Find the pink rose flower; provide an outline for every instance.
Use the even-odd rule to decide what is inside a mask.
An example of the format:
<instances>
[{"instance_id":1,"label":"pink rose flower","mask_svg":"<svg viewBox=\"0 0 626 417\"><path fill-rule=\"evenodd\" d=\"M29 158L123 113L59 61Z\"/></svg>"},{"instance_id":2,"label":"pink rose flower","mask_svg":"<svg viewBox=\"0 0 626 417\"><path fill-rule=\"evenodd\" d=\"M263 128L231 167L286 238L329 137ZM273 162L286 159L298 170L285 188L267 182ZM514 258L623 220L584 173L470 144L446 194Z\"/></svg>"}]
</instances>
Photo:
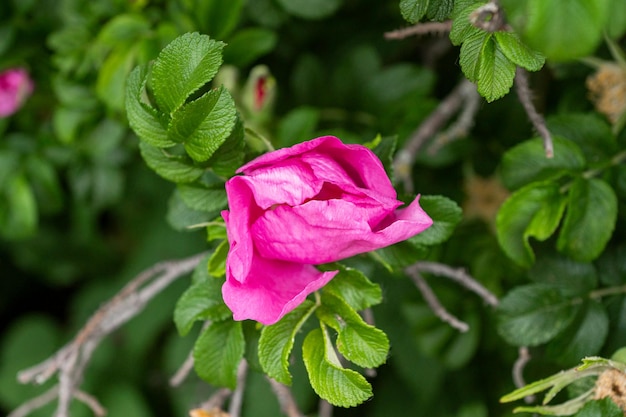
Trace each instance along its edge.
<instances>
[{"instance_id":1,"label":"pink rose flower","mask_svg":"<svg viewBox=\"0 0 626 417\"><path fill-rule=\"evenodd\" d=\"M0 117L6 117L11 115L19 109L25 100L33 92L33 83L25 69L19 68L14 69L10 69L0 73Z\"/></svg>"},{"instance_id":2,"label":"pink rose flower","mask_svg":"<svg viewBox=\"0 0 626 417\"><path fill-rule=\"evenodd\" d=\"M222 289L224 301L232 311L235 320L253 319L267 325L274 323L296 307L311 293L321 288L335 276L338 271L320 272L314 265L332 262L358 254L378 249L404 240L425 230L432 224L432 220L419 206L419 196L405 208L397 209L402 205L380 161L371 150L361 145L345 145L337 137L325 136L287 148L265 154L240 168L237 172L245 174L230 179L226 185L230 211L223 211L230 247L226 264L226 281Z\"/></svg>"}]
</instances>

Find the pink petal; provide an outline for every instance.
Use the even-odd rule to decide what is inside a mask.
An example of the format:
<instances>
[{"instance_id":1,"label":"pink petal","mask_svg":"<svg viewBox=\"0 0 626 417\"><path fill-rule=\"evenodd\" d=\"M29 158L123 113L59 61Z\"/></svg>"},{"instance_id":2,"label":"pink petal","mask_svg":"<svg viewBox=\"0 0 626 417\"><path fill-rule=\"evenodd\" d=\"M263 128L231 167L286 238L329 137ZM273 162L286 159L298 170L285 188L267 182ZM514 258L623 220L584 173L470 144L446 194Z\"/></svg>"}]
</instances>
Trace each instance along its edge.
<instances>
[{"instance_id":1,"label":"pink petal","mask_svg":"<svg viewBox=\"0 0 626 417\"><path fill-rule=\"evenodd\" d=\"M245 285L240 284L241 280L228 276L222 290L224 301L233 313L234 320L240 320L251 319L269 325L276 323L286 314L302 303L309 294L321 288L336 275L338 271L321 272L311 265L269 260L255 256L249 276L245 278Z\"/></svg>"},{"instance_id":2,"label":"pink petal","mask_svg":"<svg viewBox=\"0 0 626 417\"><path fill-rule=\"evenodd\" d=\"M309 264L320 264L335 261L362 253L382 248L404 240L421 232L432 225L432 219L419 207L419 196L408 207L392 212L381 224L371 227L368 221L366 210L346 200L310 201L298 207L279 206L274 210L265 212L253 225L251 231L255 245L261 256L271 259L278 259Z\"/></svg>"},{"instance_id":3,"label":"pink petal","mask_svg":"<svg viewBox=\"0 0 626 417\"><path fill-rule=\"evenodd\" d=\"M257 205L264 209L267 209L276 204L287 204L292 206L297 205L315 196L322 188L323 182L317 179L308 164L302 162L297 159L292 160L287 163L279 163L273 166L264 168L251 172L249 176L238 177L244 180L252 192Z\"/></svg>"},{"instance_id":4,"label":"pink petal","mask_svg":"<svg viewBox=\"0 0 626 417\"><path fill-rule=\"evenodd\" d=\"M277 150L263 155L242 166L237 172L251 175L254 171L270 167L291 158L303 158L310 164L315 172L317 167L320 171L319 178L323 178L322 174L321 165L316 167L314 162L316 158L325 163L332 158L342 169L347 176L356 186L372 190L383 195L395 196L395 192L381 162L373 152L362 145L344 144L337 138L333 136L325 136L297 144L291 147ZM324 155L321 159L317 156L308 156L309 153L316 155Z\"/></svg>"},{"instance_id":5,"label":"pink petal","mask_svg":"<svg viewBox=\"0 0 626 417\"><path fill-rule=\"evenodd\" d=\"M248 276L251 267L254 250L254 246L249 230L252 223L262 212L260 208L255 204L252 193L243 177L234 177L226 183L226 189L228 196L230 211L223 211L222 216L225 220L230 248L226 266L233 276L243 279Z\"/></svg>"}]
</instances>

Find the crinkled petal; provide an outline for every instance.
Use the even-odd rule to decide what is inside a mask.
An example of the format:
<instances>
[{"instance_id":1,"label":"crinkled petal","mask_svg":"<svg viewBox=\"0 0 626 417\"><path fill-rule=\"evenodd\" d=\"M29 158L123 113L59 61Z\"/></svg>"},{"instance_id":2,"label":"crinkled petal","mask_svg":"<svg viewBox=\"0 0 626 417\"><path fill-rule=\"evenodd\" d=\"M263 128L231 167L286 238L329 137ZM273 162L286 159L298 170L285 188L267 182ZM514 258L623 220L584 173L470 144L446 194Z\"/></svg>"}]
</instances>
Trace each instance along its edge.
<instances>
[{"instance_id":1,"label":"crinkled petal","mask_svg":"<svg viewBox=\"0 0 626 417\"><path fill-rule=\"evenodd\" d=\"M321 288L336 275L338 271L321 272L311 265L270 260L255 256L249 276L245 278L245 284L241 284L242 279L235 279L229 276L222 288L223 299L233 313L234 320L240 320L251 319L269 325L276 323L286 314L302 303L309 294Z\"/></svg>"},{"instance_id":2,"label":"crinkled petal","mask_svg":"<svg viewBox=\"0 0 626 417\"><path fill-rule=\"evenodd\" d=\"M257 249L263 257L310 264L319 264L332 262L362 253L378 249L402 241L423 231L432 224L432 219L419 207L419 196L406 208L391 212L380 226L372 228L364 211L350 202L342 200L310 201L298 207L289 207L281 206L265 213L253 225L251 231Z\"/></svg>"},{"instance_id":3,"label":"crinkled petal","mask_svg":"<svg viewBox=\"0 0 626 417\"><path fill-rule=\"evenodd\" d=\"M298 158L306 158L314 172L322 167L316 167L307 155L310 153L325 156L318 160L326 165L328 159L332 159L342 168L342 172L346 174L356 186L368 189L389 197L395 196L395 192L381 162L375 154L363 145L342 143L339 139L333 136L324 136L312 140L300 143L288 148L284 148L262 155L239 168L237 172L251 175L254 171L273 166L293 157ZM318 177L322 177L321 171Z\"/></svg>"},{"instance_id":4,"label":"crinkled petal","mask_svg":"<svg viewBox=\"0 0 626 417\"><path fill-rule=\"evenodd\" d=\"M248 176L238 177L244 180L252 191L257 205L264 209L267 209L276 204L287 204L293 206L298 205L309 199L314 197L321 189L323 185L323 181L318 180L310 168L308 164L304 163L298 159L295 158L286 162L254 171Z\"/></svg>"}]
</instances>

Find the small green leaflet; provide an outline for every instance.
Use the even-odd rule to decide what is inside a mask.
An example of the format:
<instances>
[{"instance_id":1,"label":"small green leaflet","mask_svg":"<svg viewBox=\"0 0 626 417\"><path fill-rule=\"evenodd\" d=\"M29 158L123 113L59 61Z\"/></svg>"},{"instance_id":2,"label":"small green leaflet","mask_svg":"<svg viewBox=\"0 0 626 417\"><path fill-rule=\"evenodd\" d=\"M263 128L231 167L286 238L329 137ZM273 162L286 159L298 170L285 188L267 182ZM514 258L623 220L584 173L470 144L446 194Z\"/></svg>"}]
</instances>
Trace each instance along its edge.
<instances>
[{"instance_id":1,"label":"small green leaflet","mask_svg":"<svg viewBox=\"0 0 626 417\"><path fill-rule=\"evenodd\" d=\"M445 242L452 234L457 225L462 220L462 211L456 202L444 196L430 195L420 197L420 205L425 212L430 215L433 220L433 225L421 233L409 239L412 244L430 246Z\"/></svg>"},{"instance_id":2,"label":"small green leaflet","mask_svg":"<svg viewBox=\"0 0 626 417\"><path fill-rule=\"evenodd\" d=\"M153 146L158 148L162 148L174 146L175 142L169 139L166 128L157 111L144 101L145 88L147 80L148 70L148 66L141 66L136 68L131 72L127 81L126 94L126 108L130 126L140 139Z\"/></svg>"},{"instance_id":3,"label":"small green leaflet","mask_svg":"<svg viewBox=\"0 0 626 417\"><path fill-rule=\"evenodd\" d=\"M236 385L238 367L243 357L245 349L245 341L241 322L228 320L220 322L213 322L204 330L196 342L193 350L194 366L197 373L202 379L213 385L226 387L234 389Z\"/></svg>"},{"instance_id":4,"label":"small green leaflet","mask_svg":"<svg viewBox=\"0 0 626 417\"><path fill-rule=\"evenodd\" d=\"M195 165L193 160L188 155L176 155L171 153L164 149L160 149L150 144L146 141L142 141L139 145L140 152L147 165L162 177L172 182L183 183L192 182L199 178L204 173L204 169Z\"/></svg>"},{"instance_id":5,"label":"small green leaflet","mask_svg":"<svg viewBox=\"0 0 626 417\"><path fill-rule=\"evenodd\" d=\"M322 289L322 293L329 293L344 300L349 306L355 310L362 310L372 306L378 304L382 301L382 292L379 285L369 280L363 273L358 270L338 264L330 264L325 266L324 270L334 270L339 269L340 272Z\"/></svg>"},{"instance_id":6,"label":"small green leaflet","mask_svg":"<svg viewBox=\"0 0 626 417\"><path fill-rule=\"evenodd\" d=\"M321 321L333 328L338 333L337 342L338 351L348 360L364 368L374 368L381 365L386 361L389 350L389 341L385 333L379 329L366 323L357 312L353 309L341 298L328 293L322 293L322 304L316 312Z\"/></svg>"},{"instance_id":7,"label":"small green leaflet","mask_svg":"<svg viewBox=\"0 0 626 417\"><path fill-rule=\"evenodd\" d=\"M161 111L170 114L179 109L193 93L208 83L216 74L222 62L222 51L224 43L211 39L206 35L202 35L198 33L187 33L177 38L162 50L154 64L151 76L151 82L155 97Z\"/></svg>"},{"instance_id":8,"label":"small green leaflet","mask_svg":"<svg viewBox=\"0 0 626 417\"><path fill-rule=\"evenodd\" d=\"M450 34L450 39L454 45L461 45L459 61L463 72L468 79L477 84L478 91L489 103L507 94L512 86L517 65L531 71L538 71L543 65L545 60L542 55L526 46L515 33L500 31L491 33L480 29L473 25L470 19L471 14L485 3L481 2L465 1L455 5L453 16L453 25Z\"/></svg>"},{"instance_id":9,"label":"small green leaflet","mask_svg":"<svg viewBox=\"0 0 626 417\"><path fill-rule=\"evenodd\" d=\"M208 257L202 260L194 272L192 279L192 285L182 294L177 303L174 312L174 321L178 331L181 336L188 334L195 322L199 320L212 320L219 321L227 319L232 314L223 301L221 293L221 287L224 281L209 276L207 272Z\"/></svg>"},{"instance_id":10,"label":"small green leaflet","mask_svg":"<svg viewBox=\"0 0 626 417\"><path fill-rule=\"evenodd\" d=\"M266 326L262 329L258 347L259 361L264 371L268 376L281 383L287 385L291 385L292 378L289 369L289 360L296 336L306 321L317 307L311 300L305 300L301 305L286 315L277 323L270 326Z\"/></svg>"},{"instance_id":11,"label":"small green leaflet","mask_svg":"<svg viewBox=\"0 0 626 417\"><path fill-rule=\"evenodd\" d=\"M353 370L342 368L325 328L322 324L322 329L313 329L306 337L303 344L303 358L310 382L314 390L319 396L335 406L346 407L353 407L362 403L372 396L372 387L362 375Z\"/></svg>"}]
</instances>

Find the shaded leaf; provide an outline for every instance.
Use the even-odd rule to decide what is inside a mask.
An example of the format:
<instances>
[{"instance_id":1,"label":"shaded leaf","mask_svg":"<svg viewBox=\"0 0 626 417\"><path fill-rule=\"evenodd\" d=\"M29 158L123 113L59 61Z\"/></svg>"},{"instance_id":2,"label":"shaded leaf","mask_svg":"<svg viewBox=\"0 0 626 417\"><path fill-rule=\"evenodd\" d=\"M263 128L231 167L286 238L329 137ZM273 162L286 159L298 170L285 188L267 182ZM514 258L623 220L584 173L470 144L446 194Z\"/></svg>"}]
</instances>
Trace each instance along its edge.
<instances>
[{"instance_id":1,"label":"shaded leaf","mask_svg":"<svg viewBox=\"0 0 626 417\"><path fill-rule=\"evenodd\" d=\"M617 198L613 190L605 181L595 178L588 179L580 178L574 181L569 191L569 202L563 225L557 241L557 249L576 260L583 262L593 260L601 254L613 233L617 218Z\"/></svg>"},{"instance_id":2,"label":"shaded leaf","mask_svg":"<svg viewBox=\"0 0 626 417\"><path fill-rule=\"evenodd\" d=\"M535 346L546 342L557 336L571 323L580 307L574 300L566 298L559 290L552 286L545 284L532 284L514 288L502 299L497 311L498 322L497 327L498 333L509 343L516 346Z\"/></svg>"},{"instance_id":3,"label":"shaded leaf","mask_svg":"<svg viewBox=\"0 0 626 417\"><path fill-rule=\"evenodd\" d=\"M542 138L535 138L523 142L508 150L502 158L501 173L503 182L506 187L513 190L535 181L555 180L569 174L577 173L585 168L585 157L579 147L573 142L559 136L553 136L554 156L550 158L546 158Z\"/></svg>"},{"instance_id":4,"label":"shaded leaf","mask_svg":"<svg viewBox=\"0 0 626 417\"><path fill-rule=\"evenodd\" d=\"M567 197L561 194L558 184L550 182L542 182L540 183L532 183L520 189L514 193L504 202L499 211L496 220L498 242L506 254L514 261L521 266L530 267L534 261L534 254L529 242L530 237L543 241L550 237L554 232L559 224L567 202Z\"/></svg>"}]
</instances>

